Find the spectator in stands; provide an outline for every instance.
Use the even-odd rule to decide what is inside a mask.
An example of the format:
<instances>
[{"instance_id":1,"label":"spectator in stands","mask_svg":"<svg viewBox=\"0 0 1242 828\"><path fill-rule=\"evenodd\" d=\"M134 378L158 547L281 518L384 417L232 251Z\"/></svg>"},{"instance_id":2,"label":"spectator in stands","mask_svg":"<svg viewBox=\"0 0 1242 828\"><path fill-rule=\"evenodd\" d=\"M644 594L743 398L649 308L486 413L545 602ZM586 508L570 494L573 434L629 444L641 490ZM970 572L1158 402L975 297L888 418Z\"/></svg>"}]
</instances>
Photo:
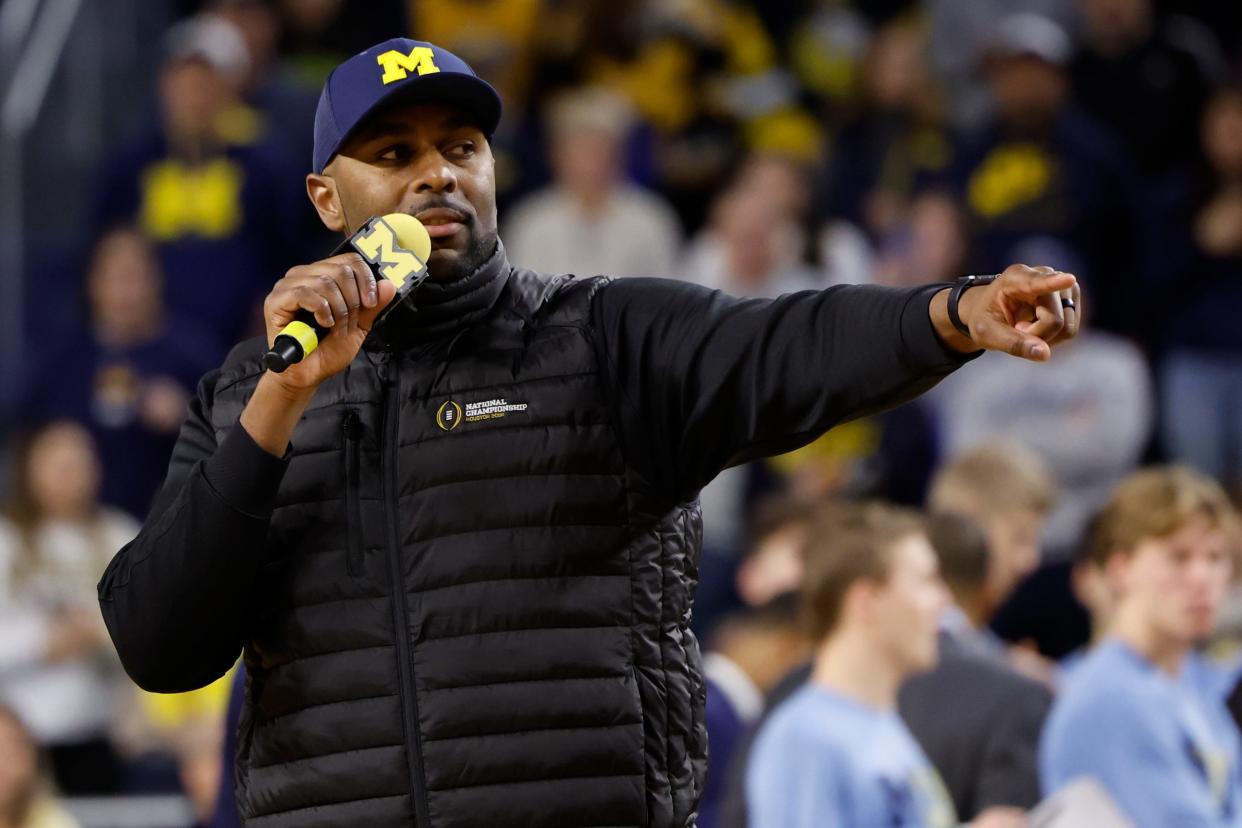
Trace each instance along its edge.
<instances>
[{"instance_id":1,"label":"spectator in stands","mask_svg":"<svg viewBox=\"0 0 1242 828\"><path fill-rule=\"evenodd\" d=\"M282 24L278 51L293 73L305 84L317 89L321 87L331 70L350 55L363 50L378 40L407 32L410 28L408 0L367 0L364 6L345 0L273 0L279 10ZM422 37L423 33L417 31L415 36Z\"/></svg>"},{"instance_id":2,"label":"spectator in stands","mask_svg":"<svg viewBox=\"0 0 1242 828\"><path fill-rule=\"evenodd\" d=\"M995 38L996 27L1006 17L1019 12L1031 12L1049 17L1064 28L1071 29L1078 25L1081 15L1077 0L929 0L921 4L927 16L930 33L928 60L944 88L950 120L955 128L969 130L977 127L991 115L993 107L981 69Z\"/></svg>"},{"instance_id":3,"label":"spectator in stands","mask_svg":"<svg viewBox=\"0 0 1242 828\"><path fill-rule=\"evenodd\" d=\"M990 442L953 458L935 475L927 505L931 512L956 514L972 519L984 530L987 540L988 560L982 588L961 595L960 608L973 628L984 629L995 611L1023 578L1035 570L1039 564L1044 521L1055 499L1055 489L1042 461L1031 452L1014 443Z\"/></svg>"},{"instance_id":4,"label":"spectator in stands","mask_svg":"<svg viewBox=\"0 0 1242 828\"><path fill-rule=\"evenodd\" d=\"M39 749L32 735L13 710L0 705L0 774L0 828L77 828L78 824L56 801L51 794L49 783L41 766Z\"/></svg>"},{"instance_id":5,"label":"spectator in stands","mask_svg":"<svg viewBox=\"0 0 1242 828\"><path fill-rule=\"evenodd\" d=\"M43 352L30 379L25 415L39 421L68 417L85 425L91 433L101 459L100 501L124 509L136 518L145 517L150 501L163 479L173 444L200 376L219 362L224 352L207 331L187 319L170 316L163 301L163 274L150 242L134 227L119 226L105 233L95 245L85 285L89 321Z\"/></svg>"},{"instance_id":6,"label":"spectator in stands","mask_svg":"<svg viewBox=\"0 0 1242 828\"><path fill-rule=\"evenodd\" d=\"M192 691L172 694L151 693L129 684L123 690L121 707L113 727L113 742L125 765L127 791L142 794L180 793L186 795L202 819L212 814L218 783L214 777L220 762L218 739L230 699L230 689L233 676L231 671L210 684Z\"/></svg>"},{"instance_id":7,"label":"spectator in stands","mask_svg":"<svg viewBox=\"0 0 1242 828\"><path fill-rule=\"evenodd\" d=\"M781 595L799 590L802 577L802 546L812 508L797 498L779 494L758 495L745 489L759 469L752 464L727 470L703 491L704 547L700 560L700 581L696 593L694 630L706 640L718 619L740 608L759 608ZM749 508L741 504L753 501Z\"/></svg>"},{"instance_id":8,"label":"spectator in stands","mask_svg":"<svg viewBox=\"0 0 1242 828\"><path fill-rule=\"evenodd\" d=\"M1156 15L1152 0L1081 0L1086 35L1082 49L1071 66L1075 94L1081 105L1124 142L1142 174L1153 176L1180 168L1191 162L1196 153L1195 133L1186 125L1198 123L1210 87L1205 61L1174 40L1168 27Z\"/></svg>"},{"instance_id":9,"label":"spectator in stands","mask_svg":"<svg viewBox=\"0 0 1242 828\"><path fill-rule=\"evenodd\" d=\"M179 776L182 789L187 797L195 817L194 828L207 828L213 824L221 778L224 715L222 710L219 715L192 720L178 730L174 747L178 761Z\"/></svg>"},{"instance_id":10,"label":"spectator in stands","mask_svg":"<svg viewBox=\"0 0 1242 828\"><path fill-rule=\"evenodd\" d=\"M207 6L212 14L232 24L243 38L247 53L247 71L240 84L241 97L264 119L263 128L277 127L272 136L283 142L297 158L307 158L313 155L313 124L318 95L323 79L321 75L306 77L281 58L277 51L282 33L283 23L277 4L263 0L210 0Z\"/></svg>"},{"instance_id":11,"label":"spectator in stands","mask_svg":"<svg viewBox=\"0 0 1242 828\"><path fill-rule=\"evenodd\" d=\"M1231 574L1238 518L1219 484L1185 468L1154 468L1137 473L1122 483L1099 517L1090 552L1119 593L1108 637L1088 654L1062 687L1043 733L1040 755L1042 783L1051 794L1081 775L1096 777L1139 828L1189 825L1242 826L1242 740L1223 703L1223 692L1206 692L1188 665L1195 645L1210 634Z\"/></svg>"},{"instance_id":12,"label":"spectator in stands","mask_svg":"<svg viewBox=\"0 0 1242 828\"><path fill-rule=\"evenodd\" d=\"M1231 311L1242 301L1242 89L1230 86L1214 94L1202 120L1201 137L1205 161L1188 219L1191 252L1187 269L1167 286L1167 303L1172 309L1162 376L1162 439L1168 454L1234 486L1242 486L1242 424L1237 416L1242 395L1242 335Z\"/></svg>"},{"instance_id":13,"label":"spectator in stands","mask_svg":"<svg viewBox=\"0 0 1242 828\"><path fill-rule=\"evenodd\" d=\"M888 825L935 826L955 824L956 818L938 775L896 714L897 690L905 678L935 665L937 621L948 600L938 573L936 558L917 516L875 503L833 506L818 517L806 549L805 616L816 647L812 679L776 709L763 726L751 752L745 781L751 825L818 828L825 825Z\"/></svg>"},{"instance_id":14,"label":"spectator in stands","mask_svg":"<svg viewBox=\"0 0 1242 828\"><path fill-rule=\"evenodd\" d=\"M711 637L712 645L703 659L707 697L705 717L710 747L706 785L699 807L698 828L718 828L731 764L747 732L762 712L765 697L791 669L805 662L809 652L809 644L799 622L797 591L777 596L761 606L736 611L717 624Z\"/></svg>"},{"instance_id":15,"label":"spectator in stands","mask_svg":"<svg viewBox=\"0 0 1242 828\"><path fill-rule=\"evenodd\" d=\"M625 141L633 124L633 113L623 97L597 86L567 92L550 106L547 120L550 134L550 155L555 181L549 189L533 194L512 209L505 234L507 254L515 264L546 272L588 275L607 273L628 276L670 276L678 253L680 231L675 213L658 196L625 181L624 162Z\"/></svg>"},{"instance_id":16,"label":"spectator in stands","mask_svg":"<svg viewBox=\"0 0 1242 828\"><path fill-rule=\"evenodd\" d=\"M874 274L870 279L879 284L898 286L911 286L929 281L949 281L966 272L969 250L969 241L964 216L958 203L946 192L932 189L916 195L900 220L880 242Z\"/></svg>"},{"instance_id":17,"label":"spectator in stands","mask_svg":"<svg viewBox=\"0 0 1242 828\"><path fill-rule=\"evenodd\" d=\"M734 174L730 182L712 202L708 226L690 241L676 275L708 286L730 290L740 295L770 298L783 293L822 285L825 276L805 264L808 247L808 208L810 195L807 181L808 171L804 163L790 156L771 153L756 153L747 157Z\"/></svg>"},{"instance_id":18,"label":"spectator in stands","mask_svg":"<svg viewBox=\"0 0 1242 828\"><path fill-rule=\"evenodd\" d=\"M99 465L88 432L78 425L63 420L41 428L15 455L13 495L6 508L8 520L0 525L0 613L4 618L4 635L0 637L0 702L12 706L50 756L52 770L60 790L72 795L115 792L120 788L120 768L109 738L120 688L127 685L98 610L95 587L113 553L137 534L139 526L129 515L98 505Z\"/></svg>"},{"instance_id":19,"label":"spectator in stands","mask_svg":"<svg viewBox=\"0 0 1242 828\"><path fill-rule=\"evenodd\" d=\"M1095 285L1099 324L1113 329L1136 321L1128 316L1132 242L1133 224L1127 194L1133 177L1123 155L1106 131L1081 113L1071 102L1067 65L1071 57L1071 43L1066 32L1049 18L1029 13L1011 14L998 25L985 67L997 109L993 120L960 144L951 176L965 204L971 228L972 271L995 272L1020 243L1034 237L1050 237L1075 250L1086 266L1085 276Z\"/></svg>"},{"instance_id":20,"label":"spectator in stands","mask_svg":"<svg viewBox=\"0 0 1242 828\"><path fill-rule=\"evenodd\" d=\"M220 342L233 343L258 322L262 297L291 262L317 258L323 250L302 251L308 239L298 234L306 208L292 182L287 154L262 133L260 120L240 102L240 86L250 65L245 43L235 27L217 17L206 15L178 23L164 39L165 59L159 75L160 121L156 128L106 162L95 210L97 226L101 230L118 223L135 223L154 242L166 279L166 301L171 311L204 325Z\"/></svg>"},{"instance_id":21,"label":"spectator in stands","mask_svg":"<svg viewBox=\"0 0 1242 828\"><path fill-rule=\"evenodd\" d=\"M1095 532L1094 522L1087 529L1072 561L1071 586L1075 597L1088 614L1090 627L1089 638L1085 644L1059 660L1058 682L1063 682L1080 664L1093 647L1107 638L1118 601L1118 597L1101 562L1097 560L1092 551L1092 538Z\"/></svg>"},{"instance_id":22,"label":"spectator in stands","mask_svg":"<svg viewBox=\"0 0 1242 828\"><path fill-rule=\"evenodd\" d=\"M758 503L751 518L750 541L736 572L736 590L744 605L753 608L764 606L782 595L797 591L801 587L804 571L803 552L813 508L796 498L773 496Z\"/></svg>"},{"instance_id":23,"label":"spectator in stands","mask_svg":"<svg viewBox=\"0 0 1242 828\"><path fill-rule=\"evenodd\" d=\"M952 145L943 125L939 94L929 80L933 76L925 63L926 32L914 17L901 17L886 24L873 35L863 68L861 104L857 113L832 140L824 175L817 187L816 210L819 218L842 218L862 228L875 242L881 239L899 224L917 187L949 167Z\"/></svg>"},{"instance_id":24,"label":"spectator in stands","mask_svg":"<svg viewBox=\"0 0 1242 828\"><path fill-rule=\"evenodd\" d=\"M1049 689L1012 669L961 607L976 607L985 586L990 559L986 534L974 520L945 512L929 518L928 533L953 601L942 618L938 662L930 672L909 679L899 693L899 713L945 782L960 819L971 820L984 815L996 821L1006 814L1012 822L1041 799L1036 759L1039 734L1052 700Z\"/></svg>"},{"instance_id":25,"label":"spectator in stands","mask_svg":"<svg viewBox=\"0 0 1242 828\"><path fill-rule=\"evenodd\" d=\"M681 277L705 286L726 291L738 296L768 298L820 286L820 275L802 262L802 234L795 217L782 209L783 204L763 191L735 186L722 193L713 206L711 222L703 237L694 244L690 258L677 272Z\"/></svg>"}]
</instances>

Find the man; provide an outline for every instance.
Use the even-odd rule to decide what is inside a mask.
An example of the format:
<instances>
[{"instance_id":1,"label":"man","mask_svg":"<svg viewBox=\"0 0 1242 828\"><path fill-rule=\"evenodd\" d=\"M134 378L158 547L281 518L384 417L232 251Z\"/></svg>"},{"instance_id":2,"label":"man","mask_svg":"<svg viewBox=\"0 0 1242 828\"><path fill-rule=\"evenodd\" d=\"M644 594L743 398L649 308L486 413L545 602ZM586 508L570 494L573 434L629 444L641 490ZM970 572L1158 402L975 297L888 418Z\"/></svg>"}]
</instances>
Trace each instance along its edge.
<instances>
[{"instance_id":1,"label":"man","mask_svg":"<svg viewBox=\"0 0 1242 828\"><path fill-rule=\"evenodd\" d=\"M916 516L874 503L831 507L815 528L806 549L805 619L817 647L810 682L782 704L763 727L755 743L745 779L750 824L767 828L816 828L820 826L950 826L958 823L939 777L895 712L898 690L904 679L936 664L938 620L948 595L939 576L936 556Z\"/></svg>"},{"instance_id":2,"label":"man","mask_svg":"<svg viewBox=\"0 0 1242 828\"><path fill-rule=\"evenodd\" d=\"M32 370L24 407L25 415L35 422L63 418L73 419L87 426L97 448L103 477L100 487L100 501L123 509L139 519L145 516L162 481L170 454L198 379L218 361L225 351L209 330L198 327L192 319L170 314L164 299L164 276L152 243L134 227L118 226L103 234L94 245L85 280L88 319L45 349L37 369Z\"/></svg>"},{"instance_id":3,"label":"man","mask_svg":"<svg viewBox=\"0 0 1242 828\"><path fill-rule=\"evenodd\" d=\"M1029 450L1018 444L1004 441L992 441L961 454L940 470L932 481L927 505L932 512L956 514L973 520L985 531L987 556L983 583L979 589L961 591L959 608L971 626L981 630L1021 580L1039 566L1043 524L1055 498L1055 490L1043 462Z\"/></svg>"},{"instance_id":4,"label":"man","mask_svg":"<svg viewBox=\"0 0 1242 828\"><path fill-rule=\"evenodd\" d=\"M724 813L732 765L741 747L748 745L748 734L762 713L766 697L791 670L805 663L809 654L809 645L798 616L798 595L796 591L780 595L764 604L739 610L727 616L715 626L711 635L711 648L704 653L703 667L706 689L705 721L710 747L705 789L699 807L697 828L716 828L727 823Z\"/></svg>"},{"instance_id":5,"label":"man","mask_svg":"<svg viewBox=\"0 0 1242 828\"><path fill-rule=\"evenodd\" d=\"M1074 47L1067 32L1054 20L1028 11L1005 15L996 25L983 66L995 106L990 121L964 138L956 149L951 178L966 208L975 268L1010 260L1020 246L1034 238L1055 239L1087 265L1102 328L1147 333L1133 314L1133 290L1126 265L1140 245L1134 230L1134 207L1129 200L1132 176L1127 158L1107 132L1088 117L1073 102L1067 68Z\"/></svg>"},{"instance_id":6,"label":"man","mask_svg":"<svg viewBox=\"0 0 1242 828\"><path fill-rule=\"evenodd\" d=\"M899 696L899 713L943 779L960 818L969 821L985 813L997 821L1006 812L1013 819L1039 802L1040 792L1036 759L1039 734L1052 699L1047 688L1012 669L988 637L977 629L960 607L976 606L986 580L989 556L986 535L974 520L944 512L928 520L928 537L937 553L942 574L953 600L941 621L938 661L935 668L904 683Z\"/></svg>"},{"instance_id":7,"label":"man","mask_svg":"<svg viewBox=\"0 0 1242 828\"><path fill-rule=\"evenodd\" d=\"M274 269L300 260L299 252L312 249L296 230L309 222L292 186L299 167L283 157L283 145L264 134L258 114L241 103L240 87L250 64L244 39L230 23L207 13L179 23L166 34L158 81L159 122L105 160L92 215L99 234L117 224L134 224L152 242L165 278L164 298L170 314L190 318L225 346L258 326L253 311L265 293Z\"/></svg>"},{"instance_id":8,"label":"man","mask_svg":"<svg viewBox=\"0 0 1242 828\"><path fill-rule=\"evenodd\" d=\"M1208 689L1193 654L1195 646L1210 634L1232 573L1232 544L1236 538L1236 515L1223 490L1211 479L1185 469L1167 468L1141 471L1123 482L1096 522L1091 552L1118 598L1108 623L1110 635L1077 664L1054 703L1039 746L1042 786L1051 794L1082 775L1096 777L1137 826L1242 826L1242 758L1238 732L1226 708L1220 688Z\"/></svg>"},{"instance_id":9,"label":"man","mask_svg":"<svg viewBox=\"0 0 1242 828\"><path fill-rule=\"evenodd\" d=\"M561 94L547 109L546 121L550 132L548 153L554 178L552 184L513 206L506 223L505 234L510 257L520 265L552 273L576 272L655 276L668 275L679 248L681 231L675 212L659 196L627 180L625 148L635 115L624 99L615 92L601 87L585 87Z\"/></svg>"},{"instance_id":10,"label":"man","mask_svg":"<svg viewBox=\"0 0 1242 828\"><path fill-rule=\"evenodd\" d=\"M238 802L250 825L690 825L702 786L706 750L698 646L688 627L701 525L694 495L722 467L799 445L841 419L901 401L925 389L979 348L999 348L1043 361L1053 342L1077 332L1074 276L1014 265L993 283L959 292L960 331L950 320L947 288L903 292L852 288L745 302L668 279L572 280L511 268L496 234L494 166L487 139L501 117L499 97L458 58L432 45L394 38L354 56L333 71L321 98L308 194L327 227L348 234L374 215L406 211L426 224L434 243L411 325L370 328L395 291L351 253L291 269L264 302L268 341L302 309L334 332L304 360L280 375L263 371L264 341L246 342L201 384L154 510L138 540L120 552L99 584L103 611L128 673L143 687L170 692L198 686L225 672L243 647L249 680L239 739Z\"/></svg>"}]
</instances>

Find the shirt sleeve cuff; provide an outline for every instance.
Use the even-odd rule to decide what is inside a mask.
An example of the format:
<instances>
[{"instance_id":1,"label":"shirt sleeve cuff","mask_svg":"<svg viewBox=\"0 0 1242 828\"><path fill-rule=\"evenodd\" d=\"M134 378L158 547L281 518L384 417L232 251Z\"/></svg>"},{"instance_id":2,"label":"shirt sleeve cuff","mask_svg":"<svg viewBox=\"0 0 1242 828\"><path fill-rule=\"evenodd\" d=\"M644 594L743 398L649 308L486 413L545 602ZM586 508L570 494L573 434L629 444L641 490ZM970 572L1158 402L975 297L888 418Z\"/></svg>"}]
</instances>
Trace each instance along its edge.
<instances>
[{"instance_id":1,"label":"shirt sleeve cuff","mask_svg":"<svg viewBox=\"0 0 1242 828\"><path fill-rule=\"evenodd\" d=\"M239 512L261 519L269 518L273 510L279 485L287 468L292 451L291 447L279 458L260 447L239 422L231 429L212 456L204 461L202 472L206 481L223 500Z\"/></svg>"},{"instance_id":2,"label":"shirt sleeve cuff","mask_svg":"<svg viewBox=\"0 0 1242 828\"><path fill-rule=\"evenodd\" d=\"M918 372L935 373L948 373L979 356L982 350L964 354L948 347L937 334L931 320L930 305L933 297L948 285L937 284L914 289L902 310L901 334L908 361Z\"/></svg>"}]
</instances>

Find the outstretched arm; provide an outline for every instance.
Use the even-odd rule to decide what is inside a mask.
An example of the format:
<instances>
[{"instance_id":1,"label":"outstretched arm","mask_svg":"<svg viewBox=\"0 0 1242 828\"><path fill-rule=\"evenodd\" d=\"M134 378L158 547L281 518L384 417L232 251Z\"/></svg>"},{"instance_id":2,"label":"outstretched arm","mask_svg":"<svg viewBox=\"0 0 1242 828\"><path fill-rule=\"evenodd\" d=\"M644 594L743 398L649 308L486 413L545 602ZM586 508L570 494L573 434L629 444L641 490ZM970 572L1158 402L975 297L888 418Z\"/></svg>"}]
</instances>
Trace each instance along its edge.
<instances>
[{"instance_id":1,"label":"outstretched arm","mask_svg":"<svg viewBox=\"0 0 1242 828\"><path fill-rule=\"evenodd\" d=\"M1071 333L1056 290L1071 290L1076 281L1066 273L1055 276L1016 266L993 284L964 292L958 312L973 334L964 338L947 319L947 290L938 286L905 290L863 286L841 286L787 295L774 300L744 300L675 280L622 278L599 291L592 310L592 328L627 458L655 485L678 499L688 498L722 469L761 456L785 452L806 444L837 423L897 405L925 391L982 348L1002 348L1038 359L1048 356L1029 353L1029 344L1048 345Z\"/></svg>"}]
</instances>

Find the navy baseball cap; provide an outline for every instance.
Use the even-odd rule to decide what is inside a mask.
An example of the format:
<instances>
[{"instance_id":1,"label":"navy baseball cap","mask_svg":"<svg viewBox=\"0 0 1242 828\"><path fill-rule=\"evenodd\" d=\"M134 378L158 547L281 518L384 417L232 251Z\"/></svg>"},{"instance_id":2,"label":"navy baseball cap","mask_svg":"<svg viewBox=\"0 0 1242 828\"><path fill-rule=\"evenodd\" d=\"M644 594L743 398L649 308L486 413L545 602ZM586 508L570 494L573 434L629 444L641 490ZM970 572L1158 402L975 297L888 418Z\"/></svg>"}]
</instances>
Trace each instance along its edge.
<instances>
[{"instance_id":1,"label":"navy baseball cap","mask_svg":"<svg viewBox=\"0 0 1242 828\"><path fill-rule=\"evenodd\" d=\"M353 131L371 114L383 106L397 100L422 103L442 103L459 107L475 119L484 133L490 137L494 132L501 116L501 100L494 88L476 75L467 63L446 50L429 43L403 38L394 38L376 45L346 60L333 70L326 81L317 106L314 129L313 170L320 174Z\"/></svg>"}]
</instances>

